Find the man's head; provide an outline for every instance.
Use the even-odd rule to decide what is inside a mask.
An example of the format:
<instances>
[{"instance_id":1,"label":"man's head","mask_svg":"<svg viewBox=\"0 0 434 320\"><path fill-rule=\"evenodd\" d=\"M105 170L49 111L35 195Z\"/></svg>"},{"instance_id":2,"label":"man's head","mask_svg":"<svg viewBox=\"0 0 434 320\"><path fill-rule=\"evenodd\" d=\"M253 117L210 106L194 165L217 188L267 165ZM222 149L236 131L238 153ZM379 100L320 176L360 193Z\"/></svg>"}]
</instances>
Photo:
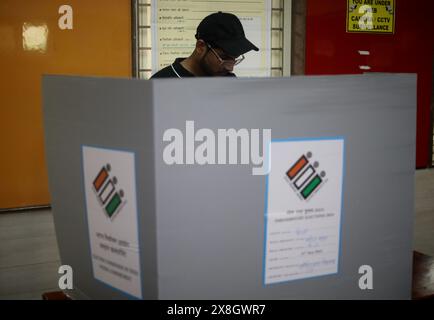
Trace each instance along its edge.
<instances>
[{"instance_id":1,"label":"man's head","mask_svg":"<svg viewBox=\"0 0 434 320\"><path fill-rule=\"evenodd\" d=\"M239 63L244 59L243 55L251 50L260 50L246 38L243 27L239 19L234 15L229 13L217 12L205 17L201 22L197 28L197 32L195 36L197 41L194 55L204 73L209 76L222 76L232 71L234 66Z\"/></svg>"}]
</instances>

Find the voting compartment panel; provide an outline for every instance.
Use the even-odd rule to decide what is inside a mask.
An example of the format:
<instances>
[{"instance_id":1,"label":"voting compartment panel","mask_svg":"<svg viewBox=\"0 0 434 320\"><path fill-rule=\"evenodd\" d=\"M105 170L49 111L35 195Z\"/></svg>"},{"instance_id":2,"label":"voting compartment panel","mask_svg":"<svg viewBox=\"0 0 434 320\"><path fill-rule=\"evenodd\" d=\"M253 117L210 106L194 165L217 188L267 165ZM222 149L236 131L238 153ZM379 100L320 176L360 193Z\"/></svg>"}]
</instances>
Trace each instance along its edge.
<instances>
[{"instance_id":1,"label":"voting compartment panel","mask_svg":"<svg viewBox=\"0 0 434 320\"><path fill-rule=\"evenodd\" d=\"M157 283L155 225L152 125L151 88L140 81L131 80L58 76L45 76L43 81L44 115L47 163L52 207L61 263L73 267L74 297L100 299L157 299Z\"/></svg>"},{"instance_id":2,"label":"voting compartment panel","mask_svg":"<svg viewBox=\"0 0 434 320\"><path fill-rule=\"evenodd\" d=\"M409 299L411 289L412 234L415 146L416 78L412 75L363 75L357 76L293 77L289 79L210 80L157 81L154 85L156 195L159 280L159 298L170 299L194 298L229 299L317 299ZM255 164L199 164L205 133L204 128L212 130L215 137L215 155L207 159L218 163L218 129L247 129L252 140L252 129L272 129L270 175L252 175ZM177 128L183 133L184 145L183 164L167 165L162 156L169 143L161 139L168 128ZM302 156L307 156L304 166L292 181L289 174ZM373 271L373 290L363 276ZM194 155L190 151L195 136ZM241 151L237 150L240 163Z\"/></svg>"}]
</instances>

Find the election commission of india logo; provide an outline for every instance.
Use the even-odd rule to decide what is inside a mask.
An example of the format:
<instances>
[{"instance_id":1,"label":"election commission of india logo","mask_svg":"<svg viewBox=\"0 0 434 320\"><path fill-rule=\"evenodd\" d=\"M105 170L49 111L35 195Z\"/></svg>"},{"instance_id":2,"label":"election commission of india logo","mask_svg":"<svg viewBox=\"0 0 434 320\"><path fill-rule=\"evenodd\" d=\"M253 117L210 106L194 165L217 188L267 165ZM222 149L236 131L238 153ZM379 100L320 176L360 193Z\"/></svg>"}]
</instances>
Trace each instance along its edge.
<instances>
[{"instance_id":1,"label":"election commission of india logo","mask_svg":"<svg viewBox=\"0 0 434 320\"><path fill-rule=\"evenodd\" d=\"M102 208L107 216L112 219L117 215L125 203L124 195L124 191L121 189L119 189L117 177L111 174L111 164L107 164L100 169L100 170L93 181L93 188L92 188L95 193L99 203Z\"/></svg>"},{"instance_id":2,"label":"election commission of india logo","mask_svg":"<svg viewBox=\"0 0 434 320\"><path fill-rule=\"evenodd\" d=\"M286 176L291 186L296 193L300 199L308 201L319 191L326 181L325 179L326 173L325 171L319 171L320 163L313 160L313 153L309 151L302 155L300 157L296 162L292 164L288 171L286 172Z\"/></svg>"}]
</instances>

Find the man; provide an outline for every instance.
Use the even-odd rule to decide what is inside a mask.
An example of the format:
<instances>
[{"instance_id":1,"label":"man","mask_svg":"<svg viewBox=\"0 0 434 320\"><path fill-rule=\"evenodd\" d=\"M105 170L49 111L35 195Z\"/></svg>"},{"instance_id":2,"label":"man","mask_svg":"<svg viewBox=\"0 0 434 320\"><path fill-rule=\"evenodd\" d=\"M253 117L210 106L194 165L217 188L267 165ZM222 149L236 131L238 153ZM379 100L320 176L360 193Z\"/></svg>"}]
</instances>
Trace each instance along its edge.
<instances>
[{"instance_id":1,"label":"man","mask_svg":"<svg viewBox=\"0 0 434 320\"><path fill-rule=\"evenodd\" d=\"M162 69L152 76L151 79L177 77L177 78L192 77L201 77L226 76L235 77L235 73L232 73L234 66L238 64L244 60L244 54L252 50L259 51L259 49L246 38L243 27L239 19L234 15L229 13L217 12L205 17L197 27L197 32L195 36L197 40L195 49L191 55L187 58L178 58L170 65Z\"/></svg>"}]
</instances>

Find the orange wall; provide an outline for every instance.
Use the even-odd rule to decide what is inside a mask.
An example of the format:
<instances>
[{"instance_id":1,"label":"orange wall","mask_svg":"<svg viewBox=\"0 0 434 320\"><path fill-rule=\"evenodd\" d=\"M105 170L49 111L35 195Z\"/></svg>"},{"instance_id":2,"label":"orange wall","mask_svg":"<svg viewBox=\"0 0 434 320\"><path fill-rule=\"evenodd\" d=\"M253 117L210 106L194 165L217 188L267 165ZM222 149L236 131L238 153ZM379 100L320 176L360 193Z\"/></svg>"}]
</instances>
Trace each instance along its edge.
<instances>
[{"instance_id":1,"label":"orange wall","mask_svg":"<svg viewBox=\"0 0 434 320\"><path fill-rule=\"evenodd\" d=\"M0 209L42 205L50 203L44 151L41 97L41 74L63 74L131 77L132 68L131 37L131 0L70 0L66 1L48 0L0 0L0 141L1 145L0 168ZM34 51L24 50L23 37L23 27L25 23L39 26L46 25L48 29L47 47L45 51ZM58 26L58 21L62 14L57 13L62 4L67 4L73 7L73 30L61 30Z\"/></svg>"}]
</instances>

